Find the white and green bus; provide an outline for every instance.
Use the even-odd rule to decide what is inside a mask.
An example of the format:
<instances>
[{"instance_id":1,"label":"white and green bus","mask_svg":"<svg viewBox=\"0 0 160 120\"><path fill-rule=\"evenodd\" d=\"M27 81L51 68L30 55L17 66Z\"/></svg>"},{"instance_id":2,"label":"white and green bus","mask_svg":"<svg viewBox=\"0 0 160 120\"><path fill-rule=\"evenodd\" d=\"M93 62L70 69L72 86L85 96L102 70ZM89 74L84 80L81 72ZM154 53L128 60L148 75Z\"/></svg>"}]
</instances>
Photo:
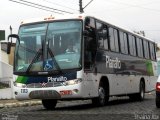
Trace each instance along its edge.
<instances>
[{"instance_id":1,"label":"white and green bus","mask_svg":"<svg viewBox=\"0 0 160 120\"><path fill-rule=\"evenodd\" d=\"M156 78L155 74L156 52L156 46L154 42L146 38L114 25L91 16L81 15L73 15L69 16L52 16L40 19L34 19L22 22L20 26L18 34L13 34L8 36L8 54L9 52L11 42L9 38L17 38L14 56L14 69L13 78L14 92L16 99L20 100L27 99L41 99L43 106L47 109L54 109L58 100L76 100L91 99L94 105L102 106L106 104L111 96L117 96L128 95L131 99L144 100L145 93L155 89Z\"/></svg>"}]
</instances>

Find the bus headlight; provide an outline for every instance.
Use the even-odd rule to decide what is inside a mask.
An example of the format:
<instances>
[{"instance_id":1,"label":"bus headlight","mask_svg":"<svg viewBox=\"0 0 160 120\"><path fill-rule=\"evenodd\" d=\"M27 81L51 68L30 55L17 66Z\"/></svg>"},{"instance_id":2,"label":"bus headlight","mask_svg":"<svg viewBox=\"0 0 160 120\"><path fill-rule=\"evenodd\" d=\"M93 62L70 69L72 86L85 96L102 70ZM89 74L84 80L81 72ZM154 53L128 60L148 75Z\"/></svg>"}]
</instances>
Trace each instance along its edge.
<instances>
[{"instance_id":1,"label":"bus headlight","mask_svg":"<svg viewBox=\"0 0 160 120\"><path fill-rule=\"evenodd\" d=\"M77 78L79 79L70 80L63 82L63 85L67 86L68 85L72 85L77 84L83 81L81 80L83 79Z\"/></svg>"},{"instance_id":2,"label":"bus headlight","mask_svg":"<svg viewBox=\"0 0 160 120\"><path fill-rule=\"evenodd\" d=\"M14 82L14 86L22 88L26 88L26 84L20 83L18 83Z\"/></svg>"}]
</instances>

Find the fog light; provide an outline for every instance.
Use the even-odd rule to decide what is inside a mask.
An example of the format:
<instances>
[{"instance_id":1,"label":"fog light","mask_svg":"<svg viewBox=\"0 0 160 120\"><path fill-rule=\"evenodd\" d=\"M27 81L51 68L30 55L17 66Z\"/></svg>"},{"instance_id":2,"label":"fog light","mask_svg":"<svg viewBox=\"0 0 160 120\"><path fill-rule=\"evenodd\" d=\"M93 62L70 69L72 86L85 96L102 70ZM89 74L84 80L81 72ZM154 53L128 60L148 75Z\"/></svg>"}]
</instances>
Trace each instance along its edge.
<instances>
[{"instance_id":1,"label":"fog light","mask_svg":"<svg viewBox=\"0 0 160 120\"><path fill-rule=\"evenodd\" d=\"M15 95L18 95L18 92L15 92Z\"/></svg>"},{"instance_id":2,"label":"fog light","mask_svg":"<svg viewBox=\"0 0 160 120\"><path fill-rule=\"evenodd\" d=\"M78 93L80 91L77 89L72 90L76 93Z\"/></svg>"}]
</instances>

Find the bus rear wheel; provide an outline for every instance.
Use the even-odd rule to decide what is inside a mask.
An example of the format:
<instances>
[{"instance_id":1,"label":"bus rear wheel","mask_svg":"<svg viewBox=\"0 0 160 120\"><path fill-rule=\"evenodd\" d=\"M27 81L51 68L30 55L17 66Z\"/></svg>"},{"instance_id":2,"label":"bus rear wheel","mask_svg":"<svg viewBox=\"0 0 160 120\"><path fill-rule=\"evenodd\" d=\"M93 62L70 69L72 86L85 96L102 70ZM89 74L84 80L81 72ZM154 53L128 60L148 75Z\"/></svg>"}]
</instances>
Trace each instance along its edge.
<instances>
[{"instance_id":1,"label":"bus rear wheel","mask_svg":"<svg viewBox=\"0 0 160 120\"><path fill-rule=\"evenodd\" d=\"M104 84L100 84L98 91L98 97L92 99L92 104L95 106L102 106L106 105L107 101L108 103L109 98L109 94L108 90L104 87Z\"/></svg>"},{"instance_id":2,"label":"bus rear wheel","mask_svg":"<svg viewBox=\"0 0 160 120\"><path fill-rule=\"evenodd\" d=\"M53 99L43 99L42 102L42 104L44 107L45 108L48 110L53 110L55 107L57 103L57 100Z\"/></svg>"},{"instance_id":3,"label":"bus rear wheel","mask_svg":"<svg viewBox=\"0 0 160 120\"><path fill-rule=\"evenodd\" d=\"M145 85L144 81L141 80L140 82L139 89L139 93L129 95L130 99L136 101L143 101L145 97Z\"/></svg>"},{"instance_id":4,"label":"bus rear wheel","mask_svg":"<svg viewBox=\"0 0 160 120\"><path fill-rule=\"evenodd\" d=\"M143 101L145 97L145 85L143 81L140 81L140 90L138 94L137 93L137 98L139 101Z\"/></svg>"}]
</instances>

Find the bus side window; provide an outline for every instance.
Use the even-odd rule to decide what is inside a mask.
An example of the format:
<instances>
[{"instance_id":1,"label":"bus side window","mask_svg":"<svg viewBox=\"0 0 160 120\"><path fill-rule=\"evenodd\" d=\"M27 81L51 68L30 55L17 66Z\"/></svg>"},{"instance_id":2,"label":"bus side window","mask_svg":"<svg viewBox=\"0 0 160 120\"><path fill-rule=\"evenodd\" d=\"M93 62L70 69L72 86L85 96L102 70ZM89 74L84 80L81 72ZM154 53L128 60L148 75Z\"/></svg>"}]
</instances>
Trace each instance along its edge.
<instances>
[{"instance_id":1,"label":"bus side window","mask_svg":"<svg viewBox=\"0 0 160 120\"><path fill-rule=\"evenodd\" d=\"M96 41L95 26L95 20L91 18L86 18L85 21L85 30L87 33L85 37L84 43L85 45L85 51L84 55L85 59L84 57L85 67L86 69L90 69L93 63L94 63L96 52L96 47L97 49L96 45Z\"/></svg>"},{"instance_id":2,"label":"bus side window","mask_svg":"<svg viewBox=\"0 0 160 120\"><path fill-rule=\"evenodd\" d=\"M98 48L108 50L108 37L109 39L108 33L108 29L107 25L104 24L98 21L96 21L96 28L97 40L97 44Z\"/></svg>"},{"instance_id":3,"label":"bus side window","mask_svg":"<svg viewBox=\"0 0 160 120\"><path fill-rule=\"evenodd\" d=\"M124 31L119 31L120 45L121 52L124 54L128 54L128 46L127 33L123 32Z\"/></svg>"},{"instance_id":4,"label":"bus side window","mask_svg":"<svg viewBox=\"0 0 160 120\"><path fill-rule=\"evenodd\" d=\"M136 40L138 52L137 50L138 54L138 56L142 58L143 58L143 51L142 47L143 49L142 44L142 39L141 39L137 37Z\"/></svg>"},{"instance_id":5,"label":"bus side window","mask_svg":"<svg viewBox=\"0 0 160 120\"><path fill-rule=\"evenodd\" d=\"M155 45L151 42L149 43L150 51L150 55L152 60L156 60L155 47Z\"/></svg>"},{"instance_id":6,"label":"bus side window","mask_svg":"<svg viewBox=\"0 0 160 120\"><path fill-rule=\"evenodd\" d=\"M128 36L129 43L129 47L130 55L136 56L136 41L135 36L134 36L130 34Z\"/></svg>"},{"instance_id":7,"label":"bus side window","mask_svg":"<svg viewBox=\"0 0 160 120\"><path fill-rule=\"evenodd\" d=\"M144 52L144 56L146 59L150 59L149 52L148 40L147 42L144 38L143 43Z\"/></svg>"}]
</instances>

